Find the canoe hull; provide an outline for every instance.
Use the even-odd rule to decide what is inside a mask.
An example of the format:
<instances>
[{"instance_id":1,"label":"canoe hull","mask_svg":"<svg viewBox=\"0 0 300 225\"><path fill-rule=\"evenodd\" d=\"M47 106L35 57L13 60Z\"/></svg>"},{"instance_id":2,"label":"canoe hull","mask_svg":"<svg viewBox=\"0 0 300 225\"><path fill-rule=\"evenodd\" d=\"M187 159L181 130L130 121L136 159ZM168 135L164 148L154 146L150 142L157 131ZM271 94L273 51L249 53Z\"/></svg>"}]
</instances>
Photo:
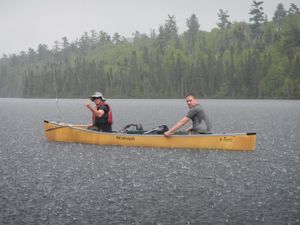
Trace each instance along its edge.
<instances>
[{"instance_id":1,"label":"canoe hull","mask_svg":"<svg viewBox=\"0 0 300 225\"><path fill-rule=\"evenodd\" d=\"M174 135L167 138L162 135L146 135L115 133L108 133L92 131L86 129L86 126L82 125L74 125L52 122L44 121L44 133L48 141L80 143L100 145L107 145L126 146L141 147L164 148L176 148L199 149L212 149L235 150L255 150L256 142L256 134L254 133L249 134L245 133L231 134L222 134L200 135Z\"/></svg>"}]
</instances>

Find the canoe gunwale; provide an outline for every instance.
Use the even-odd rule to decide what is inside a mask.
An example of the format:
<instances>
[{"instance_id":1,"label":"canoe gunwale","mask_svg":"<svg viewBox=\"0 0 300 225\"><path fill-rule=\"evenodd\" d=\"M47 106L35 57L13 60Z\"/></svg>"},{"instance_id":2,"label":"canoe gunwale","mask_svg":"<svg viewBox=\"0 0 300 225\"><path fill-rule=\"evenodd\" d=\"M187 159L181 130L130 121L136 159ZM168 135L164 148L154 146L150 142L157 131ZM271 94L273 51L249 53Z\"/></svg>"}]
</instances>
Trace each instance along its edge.
<instances>
[{"instance_id":1,"label":"canoe gunwale","mask_svg":"<svg viewBox=\"0 0 300 225\"><path fill-rule=\"evenodd\" d=\"M52 121L45 121L47 120L43 121L46 123L50 123L58 126L56 127L45 130L46 132L57 129L65 128L69 128L78 130L90 133L95 133L101 135L116 135L120 136L121 135L127 136L131 136L156 137L160 137L164 135L160 134L129 134L116 131L110 132L103 132L99 131L89 130L82 127L87 127L87 125L77 125L62 123L60 123ZM200 134L192 134L194 135L186 134L174 134L171 136L176 137L199 137L218 136L225 136L223 135L230 136L249 135L256 135L256 132L241 132L239 133L220 133Z\"/></svg>"},{"instance_id":2,"label":"canoe gunwale","mask_svg":"<svg viewBox=\"0 0 300 225\"><path fill-rule=\"evenodd\" d=\"M107 132L102 132L90 130L87 129L87 125L76 125L44 120L44 130L46 138L50 141L56 141L80 143L103 145L129 146L138 147L170 148L181 148L214 149L237 150L255 150L256 142L256 132L228 133L200 134L195 134L191 135L187 134L175 134L170 137L166 137L161 134L129 134L115 131L111 133Z\"/></svg>"}]
</instances>

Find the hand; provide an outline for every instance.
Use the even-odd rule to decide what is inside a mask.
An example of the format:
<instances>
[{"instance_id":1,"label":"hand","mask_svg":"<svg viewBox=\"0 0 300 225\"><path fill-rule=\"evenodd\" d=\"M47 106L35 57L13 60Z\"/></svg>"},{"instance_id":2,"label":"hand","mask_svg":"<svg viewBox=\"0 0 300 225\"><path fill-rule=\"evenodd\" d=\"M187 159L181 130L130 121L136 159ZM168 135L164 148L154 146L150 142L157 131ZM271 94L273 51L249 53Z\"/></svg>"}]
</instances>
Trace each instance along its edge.
<instances>
[{"instance_id":1,"label":"hand","mask_svg":"<svg viewBox=\"0 0 300 225\"><path fill-rule=\"evenodd\" d=\"M187 132L192 132L193 131L193 127L189 128L188 127Z\"/></svg>"},{"instance_id":2,"label":"hand","mask_svg":"<svg viewBox=\"0 0 300 225\"><path fill-rule=\"evenodd\" d=\"M173 134L169 131L168 131L164 133L165 138L166 137L169 137Z\"/></svg>"},{"instance_id":3,"label":"hand","mask_svg":"<svg viewBox=\"0 0 300 225\"><path fill-rule=\"evenodd\" d=\"M91 111L92 107L91 103L87 103L85 106L89 109L90 109Z\"/></svg>"}]
</instances>

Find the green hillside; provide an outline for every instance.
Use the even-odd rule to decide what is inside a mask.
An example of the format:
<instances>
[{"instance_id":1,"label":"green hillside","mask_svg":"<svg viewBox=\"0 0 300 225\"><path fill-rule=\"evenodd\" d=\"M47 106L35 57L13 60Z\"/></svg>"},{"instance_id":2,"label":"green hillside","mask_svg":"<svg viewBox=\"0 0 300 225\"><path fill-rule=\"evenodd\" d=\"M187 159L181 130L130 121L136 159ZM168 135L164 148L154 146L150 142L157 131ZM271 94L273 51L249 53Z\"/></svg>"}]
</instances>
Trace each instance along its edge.
<instances>
[{"instance_id":1,"label":"green hillside","mask_svg":"<svg viewBox=\"0 0 300 225\"><path fill-rule=\"evenodd\" d=\"M250 17L249 22L231 22L229 13L221 9L218 13L219 21L215 28L208 32L201 30L201 26L196 15L191 15L186 21L186 30L182 33L178 32L175 16L169 14L163 25L149 34L135 32L132 38L121 37L118 33L111 36L103 31L98 32L94 30L85 33L75 41L69 42L66 36L60 41L56 41L54 49L49 49L47 45L40 44L37 50L32 49L8 56L4 54L0 60L0 97L20 97L51 98L55 97L66 98L86 97L96 90L101 91L110 98L176 98L181 97L187 92L193 92L204 98L277 98L300 99L300 14L298 6L291 4L287 10L281 3L275 8L273 18L266 19L263 9L263 2L254 1L249 9Z\"/></svg>"}]
</instances>

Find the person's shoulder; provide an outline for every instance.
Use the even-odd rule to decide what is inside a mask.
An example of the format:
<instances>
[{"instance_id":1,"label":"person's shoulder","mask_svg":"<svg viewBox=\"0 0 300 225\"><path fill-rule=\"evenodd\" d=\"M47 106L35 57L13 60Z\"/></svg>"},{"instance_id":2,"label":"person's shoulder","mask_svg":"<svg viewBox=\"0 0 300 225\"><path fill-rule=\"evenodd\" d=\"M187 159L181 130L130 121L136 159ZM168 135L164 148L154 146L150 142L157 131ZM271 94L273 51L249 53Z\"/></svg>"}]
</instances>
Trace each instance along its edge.
<instances>
[{"instance_id":1,"label":"person's shoulder","mask_svg":"<svg viewBox=\"0 0 300 225\"><path fill-rule=\"evenodd\" d=\"M190 109L198 110L202 110L203 108L200 104L196 104L195 106Z\"/></svg>"},{"instance_id":2,"label":"person's shoulder","mask_svg":"<svg viewBox=\"0 0 300 225\"><path fill-rule=\"evenodd\" d=\"M204 113L205 111L202 105L198 104L196 105L194 105L196 106L192 108L195 110L192 110L198 113Z\"/></svg>"}]
</instances>

